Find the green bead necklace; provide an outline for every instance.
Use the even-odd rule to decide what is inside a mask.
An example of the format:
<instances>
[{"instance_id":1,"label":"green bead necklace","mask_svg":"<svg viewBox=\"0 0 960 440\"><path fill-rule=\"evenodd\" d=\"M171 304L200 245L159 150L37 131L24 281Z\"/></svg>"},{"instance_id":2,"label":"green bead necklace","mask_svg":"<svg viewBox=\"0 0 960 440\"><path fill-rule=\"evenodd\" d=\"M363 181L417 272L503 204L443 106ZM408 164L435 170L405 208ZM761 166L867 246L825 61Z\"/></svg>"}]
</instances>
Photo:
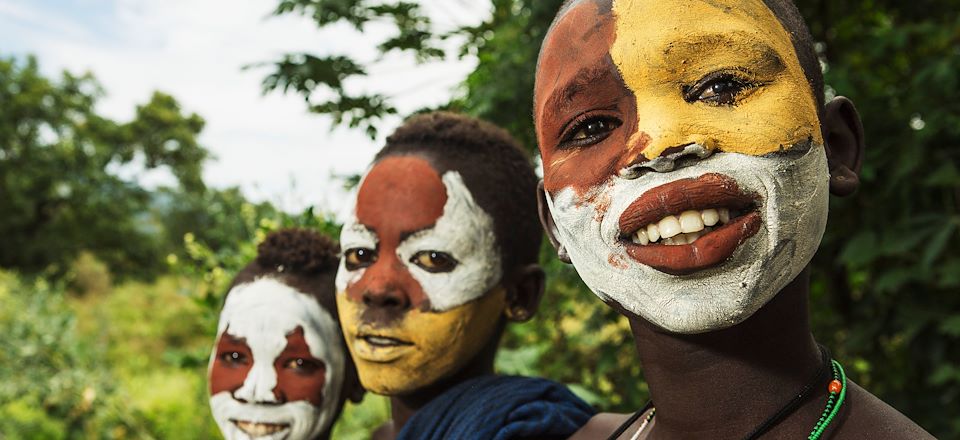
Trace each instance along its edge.
<instances>
[{"instance_id":1,"label":"green bead necklace","mask_svg":"<svg viewBox=\"0 0 960 440\"><path fill-rule=\"evenodd\" d=\"M829 394L826 406L821 416L808 437L808 440L818 440L822 435L824 431L836 416L845 399L846 389L846 378L845 373L841 365L836 360L832 360L833 379L830 383L828 388Z\"/></svg>"}]
</instances>

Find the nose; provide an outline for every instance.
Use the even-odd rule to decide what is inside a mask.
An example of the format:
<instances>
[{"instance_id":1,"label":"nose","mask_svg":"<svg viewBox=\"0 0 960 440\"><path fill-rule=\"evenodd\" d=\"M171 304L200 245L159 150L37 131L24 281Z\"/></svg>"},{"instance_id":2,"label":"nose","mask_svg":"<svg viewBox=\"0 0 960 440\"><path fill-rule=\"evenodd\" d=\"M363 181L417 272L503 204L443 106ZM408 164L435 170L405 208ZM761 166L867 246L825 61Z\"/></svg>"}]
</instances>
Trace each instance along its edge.
<instances>
[{"instance_id":1,"label":"nose","mask_svg":"<svg viewBox=\"0 0 960 440\"><path fill-rule=\"evenodd\" d=\"M412 300L405 282L410 276L403 264L395 255L381 255L381 259L368 268L363 276L355 287L352 297L353 301L362 302L367 308L394 312L404 311L412 307Z\"/></svg>"},{"instance_id":2,"label":"nose","mask_svg":"<svg viewBox=\"0 0 960 440\"><path fill-rule=\"evenodd\" d=\"M400 289L390 284L381 286L371 286L364 290L362 294L362 300L364 305L369 308L377 308L394 311L398 311L405 310L410 307L410 300Z\"/></svg>"},{"instance_id":3,"label":"nose","mask_svg":"<svg viewBox=\"0 0 960 440\"><path fill-rule=\"evenodd\" d=\"M234 399L244 403L252 402L259 404L281 404L284 402L281 396L278 396L275 392L278 382L278 378L276 372L272 363L262 361L258 362L255 360L253 366L247 375L241 387L233 392Z\"/></svg>"},{"instance_id":4,"label":"nose","mask_svg":"<svg viewBox=\"0 0 960 440\"><path fill-rule=\"evenodd\" d=\"M694 165L707 158L713 154L713 149L694 143L664 149L658 157L648 160L641 155L637 160L620 170L617 174L622 178L632 180L640 177L649 172L666 173L689 166Z\"/></svg>"}]
</instances>

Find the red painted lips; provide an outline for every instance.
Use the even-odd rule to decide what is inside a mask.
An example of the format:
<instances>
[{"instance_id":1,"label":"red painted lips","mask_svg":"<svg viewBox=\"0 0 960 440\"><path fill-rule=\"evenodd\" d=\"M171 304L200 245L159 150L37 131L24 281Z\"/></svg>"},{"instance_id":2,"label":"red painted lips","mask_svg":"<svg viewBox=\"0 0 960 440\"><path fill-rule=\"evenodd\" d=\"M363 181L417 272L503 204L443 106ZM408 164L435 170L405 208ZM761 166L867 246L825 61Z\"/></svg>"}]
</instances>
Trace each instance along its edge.
<instances>
[{"instance_id":1,"label":"red painted lips","mask_svg":"<svg viewBox=\"0 0 960 440\"><path fill-rule=\"evenodd\" d=\"M759 213L755 211L757 196L743 192L732 178L719 174L711 173L696 178L682 179L648 190L629 206L619 218L621 238L630 257L640 263L669 274L684 275L715 266L727 260L742 243L757 233L762 222ZM682 245L649 244L645 245L633 242L630 237L649 224L655 224L665 217L692 210L725 208L735 212L746 212L700 237L691 243Z\"/></svg>"}]
</instances>

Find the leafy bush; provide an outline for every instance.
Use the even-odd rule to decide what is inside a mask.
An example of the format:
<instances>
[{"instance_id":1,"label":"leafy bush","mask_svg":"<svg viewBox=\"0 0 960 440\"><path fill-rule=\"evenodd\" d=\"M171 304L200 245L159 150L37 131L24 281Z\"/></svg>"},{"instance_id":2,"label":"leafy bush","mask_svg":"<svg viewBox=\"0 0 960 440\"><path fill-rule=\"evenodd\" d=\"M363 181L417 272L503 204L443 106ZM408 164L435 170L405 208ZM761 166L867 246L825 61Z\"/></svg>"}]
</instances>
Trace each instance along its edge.
<instances>
[{"instance_id":1,"label":"leafy bush","mask_svg":"<svg viewBox=\"0 0 960 440\"><path fill-rule=\"evenodd\" d=\"M79 337L76 327L76 319L66 303L62 286L49 284L43 280L25 281L8 272L0 272L0 333L5 335L0 341L0 436L8 439L33 438L65 439L70 438L114 438L139 437L146 434L141 428L140 417L125 405L126 397L118 387L98 348Z\"/></svg>"}]
</instances>

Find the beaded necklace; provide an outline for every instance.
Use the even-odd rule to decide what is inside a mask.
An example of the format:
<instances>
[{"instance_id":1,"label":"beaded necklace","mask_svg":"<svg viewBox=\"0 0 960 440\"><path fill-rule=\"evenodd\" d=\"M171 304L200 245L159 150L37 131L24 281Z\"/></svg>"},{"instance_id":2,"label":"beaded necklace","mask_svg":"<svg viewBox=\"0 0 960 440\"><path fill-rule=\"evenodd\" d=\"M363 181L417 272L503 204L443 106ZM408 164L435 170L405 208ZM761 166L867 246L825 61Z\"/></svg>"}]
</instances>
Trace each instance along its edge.
<instances>
[{"instance_id":1,"label":"beaded necklace","mask_svg":"<svg viewBox=\"0 0 960 440\"><path fill-rule=\"evenodd\" d=\"M828 367L832 373L832 379L828 384L828 395L827 402L821 416L808 436L807 440L819 440L826 429L838 413L845 399L847 384L846 375L840 363L830 357L829 353L825 347L820 346L821 355L824 362L811 381L807 383L801 392L776 413L763 422L750 434L746 436L744 440L755 440L777 423L796 410L809 393L821 379ZM630 440L636 440L655 416L656 410L651 400L639 411L632 416L611 435L607 440L614 440L619 437L646 412L650 412Z\"/></svg>"}]
</instances>

